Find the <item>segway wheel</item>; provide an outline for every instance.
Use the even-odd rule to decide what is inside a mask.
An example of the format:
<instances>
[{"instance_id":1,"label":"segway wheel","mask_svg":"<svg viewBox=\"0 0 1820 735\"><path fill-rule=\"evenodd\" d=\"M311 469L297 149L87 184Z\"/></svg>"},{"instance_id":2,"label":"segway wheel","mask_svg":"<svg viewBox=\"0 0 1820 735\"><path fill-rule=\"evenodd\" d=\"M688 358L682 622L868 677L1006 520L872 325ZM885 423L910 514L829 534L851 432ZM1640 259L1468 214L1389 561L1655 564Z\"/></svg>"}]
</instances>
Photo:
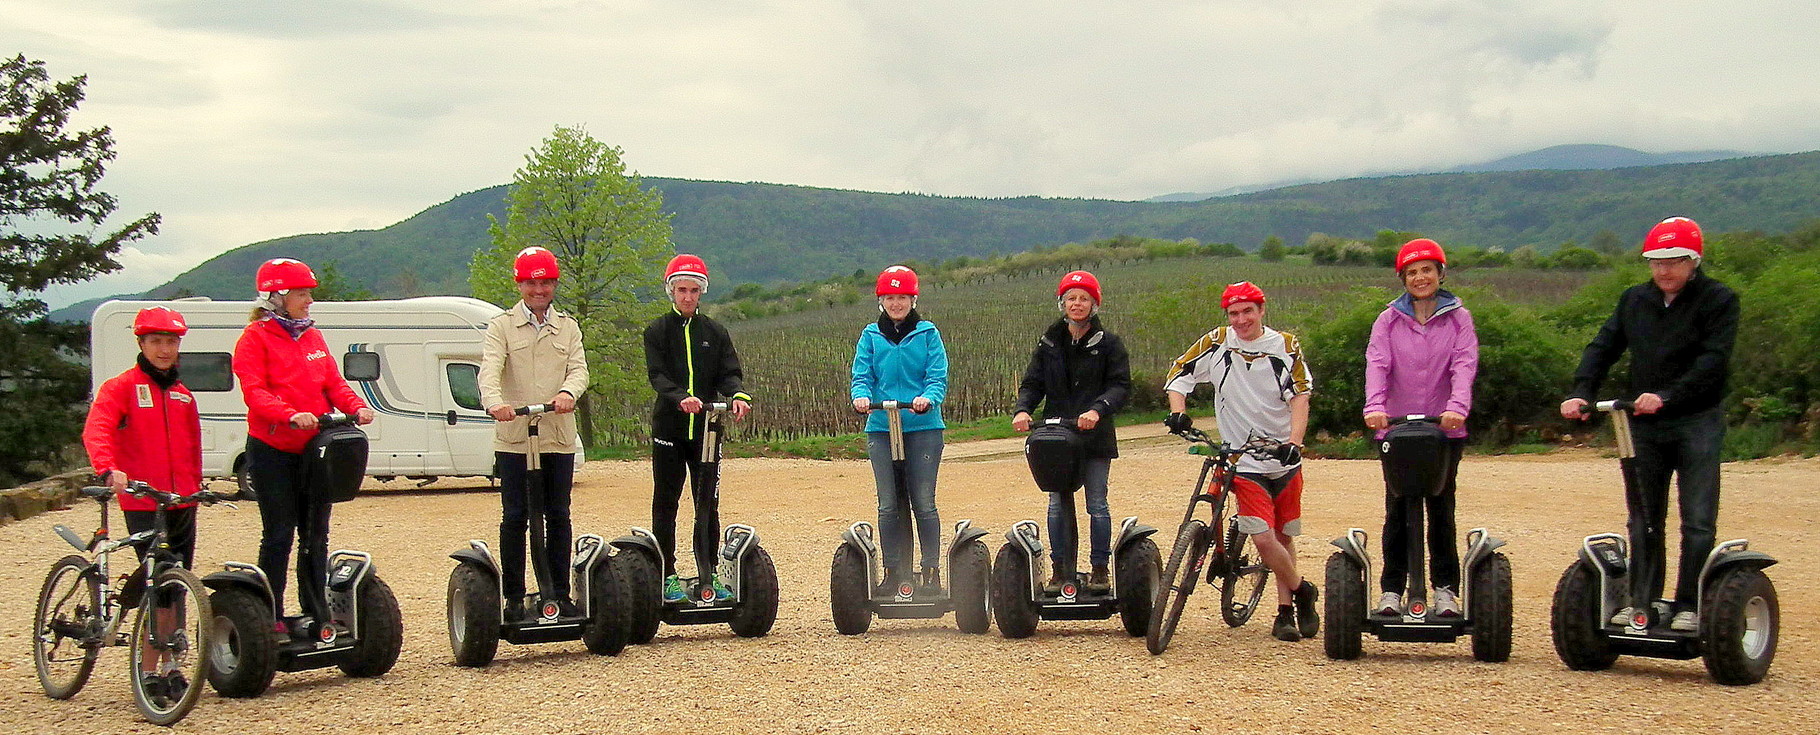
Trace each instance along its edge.
<instances>
[{"instance_id":1,"label":"segway wheel","mask_svg":"<svg viewBox=\"0 0 1820 735\"><path fill-rule=\"evenodd\" d=\"M648 643L653 639L659 627L662 602L662 581L656 561L648 552L635 548L622 549L612 556L611 560L618 568L626 584L625 607L627 623L628 642L632 644Z\"/></svg>"},{"instance_id":2,"label":"segway wheel","mask_svg":"<svg viewBox=\"0 0 1820 735\"><path fill-rule=\"evenodd\" d=\"M747 551L745 559L741 564L741 586L739 599L735 604L734 617L729 623L731 630L740 637L760 637L766 635L775 623L779 599L779 584L773 560L765 549L756 545Z\"/></svg>"},{"instance_id":3,"label":"segway wheel","mask_svg":"<svg viewBox=\"0 0 1820 735\"><path fill-rule=\"evenodd\" d=\"M338 666L345 674L352 677L374 677L382 675L391 669L400 655L403 639L402 615L393 590L376 574L369 574L361 583L356 595L358 609L356 630L352 631L356 638L352 651Z\"/></svg>"},{"instance_id":4,"label":"segway wheel","mask_svg":"<svg viewBox=\"0 0 1820 735\"><path fill-rule=\"evenodd\" d=\"M1551 609L1552 640L1558 656L1569 669L1587 671L1608 669L1617 659L1603 630L1598 575L1592 565L1583 559L1578 559L1564 571L1556 589Z\"/></svg>"},{"instance_id":5,"label":"segway wheel","mask_svg":"<svg viewBox=\"0 0 1820 735\"><path fill-rule=\"evenodd\" d=\"M498 583L490 573L472 564L458 563L451 574L447 589L447 622L450 642L456 664L465 667L486 667L497 653L501 623L500 617L501 603Z\"/></svg>"},{"instance_id":6,"label":"segway wheel","mask_svg":"<svg viewBox=\"0 0 1820 735\"><path fill-rule=\"evenodd\" d=\"M833 622L838 632L845 635L855 635L865 633L873 620L869 604L866 561L863 554L848 543L843 542L835 550L831 566L830 579L830 599Z\"/></svg>"},{"instance_id":7,"label":"segway wheel","mask_svg":"<svg viewBox=\"0 0 1820 735\"><path fill-rule=\"evenodd\" d=\"M1362 654L1362 635L1366 616L1364 571L1360 564L1344 553L1336 552L1329 557L1325 566L1324 595L1324 611L1326 622L1323 633L1324 654L1329 658L1336 660L1355 660Z\"/></svg>"},{"instance_id":8,"label":"segway wheel","mask_svg":"<svg viewBox=\"0 0 1820 735\"><path fill-rule=\"evenodd\" d=\"M951 562L951 585L957 625L964 634L985 634L989 629L991 624L988 600L991 586L991 567L989 551L985 543L977 539L968 543L955 554Z\"/></svg>"},{"instance_id":9,"label":"segway wheel","mask_svg":"<svg viewBox=\"0 0 1820 735\"><path fill-rule=\"evenodd\" d=\"M1760 682L1767 674L1775 655L1779 632L1779 604L1772 581L1758 569L1736 569L1725 573L1709 587L1700 625L1706 667L1714 680L1725 685L1745 685Z\"/></svg>"},{"instance_id":10,"label":"segway wheel","mask_svg":"<svg viewBox=\"0 0 1820 735\"><path fill-rule=\"evenodd\" d=\"M1116 574L1118 606L1121 621L1128 635L1134 637L1145 636L1150 626L1156 590L1162 585L1158 546L1147 536L1128 545L1120 552L1116 561Z\"/></svg>"},{"instance_id":11,"label":"segway wheel","mask_svg":"<svg viewBox=\"0 0 1820 735\"><path fill-rule=\"evenodd\" d=\"M626 583L617 566L608 559L597 559L589 576L588 592L590 619L583 635L583 642L590 652L602 655L617 655L624 650L628 637L628 612L626 608Z\"/></svg>"},{"instance_id":12,"label":"segway wheel","mask_svg":"<svg viewBox=\"0 0 1820 735\"><path fill-rule=\"evenodd\" d=\"M1510 657L1513 609L1512 574L1509 560L1504 554L1495 552L1473 568L1468 612L1471 622L1472 650L1475 660L1487 662L1506 662Z\"/></svg>"},{"instance_id":13,"label":"segway wheel","mask_svg":"<svg viewBox=\"0 0 1820 735\"><path fill-rule=\"evenodd\" d=\"M1224 573L1220 584L1222 620L1230 627L1238 627L1247 623L1257 608L1269 581L1270 571L1248 536L1239 530L1236 519L1232 519L1226 531Z\"/></svg>"},{"instance_id":14,"label":"segway wheel","mask_svg":"<svg viewBox=\"0 0 1820 735\"><path fill-rule=\"evenodd\" d=\"M1146 636L1147 649L1155 656L1164 652L1173 636L1186 602L1199 580L1202 566L1207 554L1210 537L1207 525L1199 520L1189 520L1180 527L1156 594Z\"/></svg>"},{"instance_id":15,"label":"segway wheel","mask_svg":"<svg viewBox=\"0 0 1820 735\"><path fill-rule=\"evenodd\" d=\"M207 680L222 697L237 698L257 697L267 690L276 672L277 656L277 642L273 634L274 615L262 597L240 587L228 587L214 592L210 597L213 620L208 654L210 666Z\"/></svg>"},{"instance_id":16,"label":"segway wheel","mask_svg":"<svg viewBox=\"0 0 1820 735\"><path fill-rule=\"evenodd\" d=\"M1031 561L1025 554L1008 542L1000 549L992 566L992 583L991 608L1001 635L1006 638L1019 639L1033 635L1039 619L1039 611L1031 593Z\"/></svg>"}]
</instances>

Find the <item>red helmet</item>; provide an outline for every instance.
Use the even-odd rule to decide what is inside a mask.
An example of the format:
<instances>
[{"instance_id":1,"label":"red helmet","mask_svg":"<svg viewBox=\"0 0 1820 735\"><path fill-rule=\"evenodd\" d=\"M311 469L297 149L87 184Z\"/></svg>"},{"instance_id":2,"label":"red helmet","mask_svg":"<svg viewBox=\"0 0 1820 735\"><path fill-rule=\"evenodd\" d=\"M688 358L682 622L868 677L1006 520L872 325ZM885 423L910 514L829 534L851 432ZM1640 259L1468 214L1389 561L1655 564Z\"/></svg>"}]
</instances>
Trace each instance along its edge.
<instances>
[{"instance_id":1,"label":"red helmet","mask_svg":"<svg viewBox=\"0 0 1820 735\"><path fill-rule=\"evenodd\" d=\"M543 247L533 246L525 248L518 253L514 261L515 279L520 282L536 279L558 279L560 272L558 261L554 253Z\"/></svg>"},{"instance_id":2,"label":"red helmet","mask_svg":"<svg viewBox=\"0 0 1820 735\"><path fill-rule=\"evenodd\" d=\"M1697 261L1703 256L1703 236L1697 223L1689 218L1676 216L1664 219L1653 227L1646 236L1642 248L1642 257L1654 259L1688 257Z\"/></svg>"},{"instance_id":3,"label":"red helmet","mask_svg":"<svg viewBox=\"0 0 1820 735\"><path fill-rule=\"evenodd\" d=\"M133 332L136 337L154 333L166 333L181 336L187 334L187 325L180 313L161 305L142 309L135 315Z\"/></svg>"},{"instance_id":4,"label":"red helmet","mask_svg":"<svg viewBox=\"0 0 1820 735\"><path fill-rule=\"evenodd\" d=\"M1266 298L1264 292L1258 287L1247 281L1230 284L1222 294L1221 301L1222 309L1229 308L1237 303L1250 302L1256 303L1261 306L1265 304Z\"/></svg>"},{"instance_id":5,"label":"red helmet","mask_svg":"<svg viewBox=\"0 0 1820 735\"><path fill-rule=\"evenodd\" d=\"M261 293L272 292L282 292L300 288L315 288L319 284L310 267L300 261L289 258L276 258L267 261L258 268L256 275L256 290Z\"/></svg>"},{"instance_id":6,"label":"red helmet","mask_svg":"<svg viewBox=\"0 0 1820 735\"><path fill-rule=\"evenodd\" d=\"M1432 260L1443 266L1447 263L1444 251L1440 245L1433 240L1425 238L1418 238L1405 243L1398 252L1395 263L1395 270L1400 274L1409 263L1424 260Z\"/></svg>"},{"instance_id":7,"label":"red helmet","mask_svg":"<svg viewBox=\"0 0 1820 735\"><path fill-rule=\"evenodd\" d=\"M1058 298L1071 289L1083 289L1098 305L1102 301L1100 283L1094 275L1084 270L1077 270L1064 275L1058 284L1056 294Z\"/></svg>"},{"instance_id":8,"label":"red helmet","mask_svg":"<svg viewBox=\"0 0 1820 735\"><path fill-rule=\"evenodd\" d=\"M894 265L883 270L879 275L876 282L875 295L881 296L893 294L910 295L914 296L919 294L919 280L917 274L908 267L900 265Z\"/></svg>"},{"instance_id":9,"label":"red helmet","mask_svg":"<svg viewBox=\"0 0 1820 735\"><path fill-rule=\"evenodd\" d=\"M700 280L705 291L709 278L709 271L703 259L695 255L689 254L679 254L672 259L666 267L664 280L667 285L678 277L694 278Z\"/></svg>"}]
</instances>

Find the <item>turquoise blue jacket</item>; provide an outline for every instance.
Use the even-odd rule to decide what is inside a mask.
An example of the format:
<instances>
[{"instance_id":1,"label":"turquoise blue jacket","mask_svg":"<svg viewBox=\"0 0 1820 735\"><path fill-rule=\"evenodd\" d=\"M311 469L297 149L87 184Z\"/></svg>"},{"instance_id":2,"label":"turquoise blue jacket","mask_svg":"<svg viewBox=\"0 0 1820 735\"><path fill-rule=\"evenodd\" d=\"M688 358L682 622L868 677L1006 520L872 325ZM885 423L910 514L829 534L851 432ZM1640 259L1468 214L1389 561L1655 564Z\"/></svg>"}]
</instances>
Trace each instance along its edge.
<instances>
[{"instance_id":1,"label":"turquoise blue jacket","mask_svg":"<svg viewBox=\"0 0 1820 735\"><path fill-rule=\"evenodd\" d=\"M945 428L939 411L947 390L948 362L945 347L938 331L932 322L923 319L896 345L886 339L876 323L868 325L861 331L852 365L851 399L867 398L874 402L894 400L907 404L918 396L927 397L934 405L926 413L916 414L907 410L901 413L902 430L906 432ZM888 421L884 412L874 410L867 419L866 432L888 432Z\"/></svg>"}]
</instances>

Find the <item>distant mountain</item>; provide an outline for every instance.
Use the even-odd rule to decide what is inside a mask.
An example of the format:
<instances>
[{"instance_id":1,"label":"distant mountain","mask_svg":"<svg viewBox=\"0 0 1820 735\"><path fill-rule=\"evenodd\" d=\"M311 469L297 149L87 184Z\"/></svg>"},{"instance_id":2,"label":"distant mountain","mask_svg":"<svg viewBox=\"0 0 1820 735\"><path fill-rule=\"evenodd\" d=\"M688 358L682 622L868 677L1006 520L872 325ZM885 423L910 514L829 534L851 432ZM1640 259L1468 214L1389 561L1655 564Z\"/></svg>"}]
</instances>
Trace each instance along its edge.
<instances>
[{"instance_id":1,"label":"distant mountain","mask_svg":"<svg viewBox=\"0 0 1820 735\"><path fill-rule=\"evenodd\" d=\"M1534 170L1576 170L1605 169L1695 163L1746 157L1753 154L1736 151L1691 151L1654 154L1618 146L1585 144L1556 146L1511 156L1488 162L1451 168L1448 172L1484 172Z\"/></svg>"}]
</instances>

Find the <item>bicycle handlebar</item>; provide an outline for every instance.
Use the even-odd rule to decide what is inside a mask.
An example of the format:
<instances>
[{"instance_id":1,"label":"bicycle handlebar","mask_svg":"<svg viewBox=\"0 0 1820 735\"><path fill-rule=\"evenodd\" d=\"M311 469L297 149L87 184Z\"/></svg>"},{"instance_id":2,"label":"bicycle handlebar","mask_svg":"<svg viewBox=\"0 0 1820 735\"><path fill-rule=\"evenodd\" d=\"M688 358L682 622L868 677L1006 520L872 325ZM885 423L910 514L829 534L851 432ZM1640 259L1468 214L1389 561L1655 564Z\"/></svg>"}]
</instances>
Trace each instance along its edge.
<instances>
[{"instance_id":1,"label":"bicycle handlebar","mask_svg":"<svg viewBox=\"0 0 1820 735\"><path fill-rule=\"evenodd\" d=\"M1170 433L1188 442L1205 446L1215 451L1221 457L1247 454L1260 459L1274 458L1273 452L1284 443L1279 440L1266 437L1252 437L1242 444L1236 446L1222 442L1217 442L1201 430L1192 427L1179 431L1171 431Z\"/></svg>"},{"instance_id":2,"label":"bicycle handlebar","mask_svg":"<svg viewBox=\"0 0 1820 735\"><path fill-rule=\"evenodd\" d=\"M126 493L133 496L150 499L163 506L171 506L189 503L210 505L239 499L238 493L230 495L204 490L188 495L182 495L158 490L143 481L134 480L128 482ZM77 494L105 503L114 496L114 490L105 486L87 486L79 489Z\"/></svg>"}]
</instances>

